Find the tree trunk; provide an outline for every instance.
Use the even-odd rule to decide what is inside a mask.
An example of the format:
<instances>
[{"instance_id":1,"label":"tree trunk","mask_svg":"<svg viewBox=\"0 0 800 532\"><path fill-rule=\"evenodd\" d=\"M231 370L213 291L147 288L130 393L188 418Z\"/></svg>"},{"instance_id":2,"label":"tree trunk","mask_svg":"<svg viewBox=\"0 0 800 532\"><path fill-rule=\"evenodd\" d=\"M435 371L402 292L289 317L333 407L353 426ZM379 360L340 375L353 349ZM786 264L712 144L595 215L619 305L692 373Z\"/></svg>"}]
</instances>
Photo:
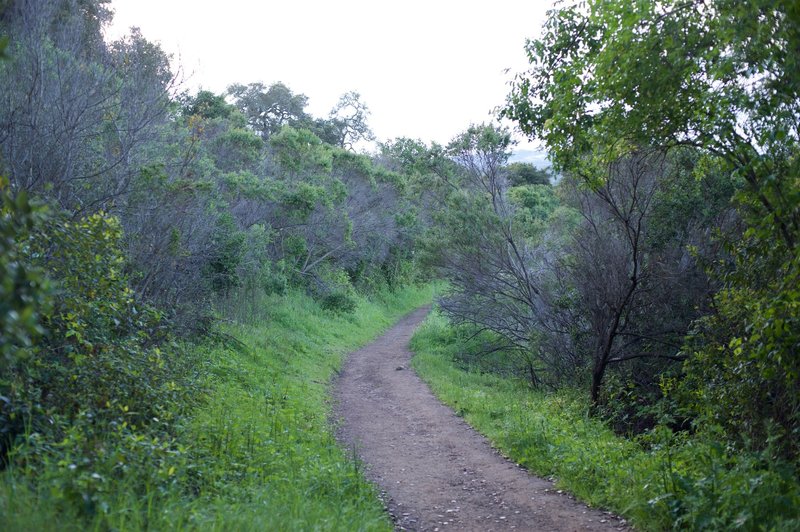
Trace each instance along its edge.
<instances>
[{"instance_id":1,"label":"tree trunk","mask_svg":"<svg viewBox=\"0 0 800 532\"><path fill-rule=\"evenodd\" d=\"M599 404L599 395L601 390L602 382L607 363L605 358L596 361L593 369L591 389L591 405L590 412L593 416Z\"/></svg>"}]
</instances>

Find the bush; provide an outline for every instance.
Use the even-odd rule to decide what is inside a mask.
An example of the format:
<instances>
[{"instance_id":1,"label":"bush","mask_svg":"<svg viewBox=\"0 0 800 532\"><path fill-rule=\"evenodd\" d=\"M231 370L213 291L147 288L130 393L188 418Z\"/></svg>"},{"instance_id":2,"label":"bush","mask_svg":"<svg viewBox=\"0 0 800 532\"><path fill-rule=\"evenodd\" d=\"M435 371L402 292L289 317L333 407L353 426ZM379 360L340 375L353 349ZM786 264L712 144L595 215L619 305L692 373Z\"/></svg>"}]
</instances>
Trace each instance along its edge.
<instances>
[{"instance_id":1,"label":"bush","mask_svg":"<svg viewBox=\"0 0 800 532\"><path fill-rule=\"evenodd\" d=\"M316 277L315 284L312 289L312 293L320 302L321 307L326 310L336 313L343 313L348 314L354 312L357 306L356 293L351 283L348 275L344 270L329 266L323 266L319 271Z\"/></svg>"},{"instance_id":2,"label":"bush","mask_svg":"<svg viewBox=\"0 0 800 532\"><path fill-rule=\"evenodd\" d=\"M124 275L125 260L120 247L122 233L118 219L99 213L74 221L57 214L36 218L34 209L26 214L24 198L7 199L3 219L3 233L17 233L16 270L35 273L42 282L38 285L27 283L27 289L34 291L25 315L36 315L41 334L29 335L29 345L18 345L3 372L2 426L8 461L29 478L39 478L49 486L56 503L91 513L101 510L114 495L115 482L125 482L142 494L147 486L170 484L170 469L182 454L173 441L175 421L203 395L194 387L199 371L189 356L172 345L159 312L137 303ZM136 465L149 463L143 476ZM32 223L20 223L27 216L34 216ZM53 285L51 294L44 290L48 283ZM49 303L36 304L36 297Z\"/></svg>"},{"instance_id":3,"label":"bush","mask_svg":"<svg viewBox=\"0 0 800 532\"><path fill-rule=\"evenodd\" d=\"M46 211L42 206L31 202L24 192L13 198L5 189L7 182L0 176L0 466L4 467L7 463L7 454L15 436L24 429L23 408L14 401L14 390L11 375L14 370L26 363L33 353L34 343L39 340L45 331L41 323L43 314L49 313L52 303L52 287L42 271L25 260L26 250L31 242L31 235L46 221Z\"/></svg>"}]
</instances>

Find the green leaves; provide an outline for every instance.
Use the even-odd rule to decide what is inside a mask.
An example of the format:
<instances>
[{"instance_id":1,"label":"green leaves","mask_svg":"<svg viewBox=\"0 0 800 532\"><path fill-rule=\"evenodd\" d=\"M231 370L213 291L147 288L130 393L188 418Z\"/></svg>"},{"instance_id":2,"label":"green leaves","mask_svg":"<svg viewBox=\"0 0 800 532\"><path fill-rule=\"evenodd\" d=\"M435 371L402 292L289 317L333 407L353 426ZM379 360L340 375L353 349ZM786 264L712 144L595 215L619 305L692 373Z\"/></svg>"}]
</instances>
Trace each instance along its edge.
<instances>
[{"instance_id":1,"label":"green leaves","mask_svg":"<svg viewBox=\"0 0 800 532\"><path fill-rule=\"evenodd\" d=\"M269 143L274 151L275 158L283 170L295 176L312 176L319 173L330 172L333 161L332 150L330 146L323 144L321 140L308 130L287 127L271 137Z\"/></svg>"},{"instance_id":2,"label":"green leaves","mask_svg":"<svg viewBox=\"0 0 800 532\"><path fill-rule=\"evenodd\" d=\"M8 182L0 175L0 395L5 395L8 375L5 371L30 356L37 340L45 333L42 323L52 304L52 286L41 268L32 264L26 259L32 245L35 245L34 236L46 219L46 209L41 205L30 201L24 191L14 196L7 191Z\"/></svg>"},{"instance_id":3,"label":"green leaves","mask_svg":"<svg viewBox=\"0 0 800 532\"><path fill-rule=\"evenodd\" d=\"M797 30L791 25L789 8L779 1L746 2L721 1L712 10L677 1L655 2L589 2L585 8L571 7L552 12L542 39L527 44L533 69L515 79L503 115L518 122L524 132L545 140L559 169L594 173L623 154L642 146L671 146L685 143L700 146L731 160L750 159L757 153L767 153L766 131L785 131L779 136L797 145L797 125L792 117L798 113L797 89L798 71L779 49L797 41Z\"/></svg>"},{"instance_id":4,"label":"green leaves","mask_svg":"<svg viewBox=\"0 0 800 532\"><path fill-rule=\"evenodd\" d=\"M700 213L741 186L735 205L745 225L742 238L732 234L726 247L729 257L717 256L712 273L722 289L714 299L714 314L697 322L689 339L685 406L725 428L728 437L739 445L763 448L767 436L774 433L782 453L795 459L800 453L795 442L800 431L798 370L794 365L799 341L792 332L798 319L797 259L800 242L800 77L800 6L783 0L688 2L677 0L638 2L594 0L552 10L540 38L527 44L531 69L514 80L502 115L517 122L523 131L544 141L557 169L595 187L607 179L609 165L642 147L669 150L688 145L699 150L699 161L692 171L698 181L669 189L657 227L646 237L655 245L673 238L669 212Z\"/></svg>"}]
</instances>

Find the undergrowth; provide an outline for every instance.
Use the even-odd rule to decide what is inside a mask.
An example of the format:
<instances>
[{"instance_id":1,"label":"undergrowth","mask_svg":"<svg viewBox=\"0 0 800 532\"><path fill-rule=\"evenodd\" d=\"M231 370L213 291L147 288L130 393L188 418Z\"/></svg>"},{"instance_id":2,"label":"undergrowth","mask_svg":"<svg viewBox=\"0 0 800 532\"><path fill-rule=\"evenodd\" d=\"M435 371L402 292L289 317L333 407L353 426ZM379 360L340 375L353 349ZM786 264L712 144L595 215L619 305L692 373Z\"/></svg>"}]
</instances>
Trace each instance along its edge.
<instances>
[{"instance_id":1,"label":"undergrowth","mask_svg":"<svg viewBox=\"0 0 800 532\"><path fill-rule=\"evenodd\" d=\"M258 303L258 313L224 325L214 341L176 347L190 354L196 383L196 407L170 420L170 437L157 438L146 431L121 425L106 435L88 440L83 432L91 429L91 420L78 423L57 442L36 441L42 436L28 430L26 442L11 453L11 465L0 475L0 530L391 530L391 526L373 487L365 481L357 461L335 443L329 420L328 385L346 353L366 343L408 311L432 299L431 288L410 288L376 294L369 300L358 296L354 313L332 313L301 292L263 297ZM20 458L26 447L37 446L37 471L28 471ZM89 453L94 459L85 461L84 440L103 448ZM171 405L179 414L186 404Z\"/></svg>"},{"instance_id":2,"label":"undergrowth","mask_svg":"<svg viewBox=\"0 0 800 532\"><path fill-rule=\"evenodd\" d=\"M611 509L630 519L636 527L649 530L682 529L800 530L800 483L796 466L775 458L769 449L760 453L736 452L719 444L713 427L704 427L692 434L674 432L662 424L632 441L616 434L601 421L588 416L588 398L577 390L563 390L552 393L534 391L522 381L459 367L458 354L465 340L441 315L433 313L413 337L414 366L436 395L479 431L486 435L499 450L535 474L553 478L558 486L568 490L591 505Z\"/></svg>"}]
</instances>

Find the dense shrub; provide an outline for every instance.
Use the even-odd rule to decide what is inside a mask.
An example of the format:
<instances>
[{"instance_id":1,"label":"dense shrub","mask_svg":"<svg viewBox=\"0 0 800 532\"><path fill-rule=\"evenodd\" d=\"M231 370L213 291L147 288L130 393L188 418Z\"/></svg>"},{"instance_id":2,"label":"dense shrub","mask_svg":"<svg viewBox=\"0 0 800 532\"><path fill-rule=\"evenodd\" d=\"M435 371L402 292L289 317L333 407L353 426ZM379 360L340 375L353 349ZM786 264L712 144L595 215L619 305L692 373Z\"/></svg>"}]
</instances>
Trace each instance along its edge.
<instances>
[{"instance_id":1,"label":"dense shrub","mask_svg":"<svg viewBox=\"0 0 800 532\"><path fill-rule=\"evenodd\" d=\"M713 423L723 428L727 440L745 448L763 450L770 447L781 455L795 459L800 456L800 340L800 255L793 253L776 269L774 279L740 279L746 271L746 265L730 276L730 284L714 296L715 313L698 321L685 347L690 356L685 365L686 377L677 387L677 396L690 413L706 423ZM761 261L773 254L765 250L756 257L741 249L739 261Z\"/></svg>"},{"instance_id":2,"label":"dense shrub","mask_svg":"<svg viewBox=\"0 0 800 532\"><path fill-rule=\"evenodd\" d=\"M30 295L21 290L12 294L25 299L31 310L21 309L37 335L16 335L18 348L14 359L5 358L2 375L2 430L9 461L20 471L49 485L56 498L70 507L96 512L113 496L112 480L145 486L170 481L170 469L182 453L173 445L174 423L194 404L200 390L190 389L199 374L190 357L171 343L159 312L135 301L124 274L125 259L121 249L121 229L118 219L101 213L72 221L57 213L44 217L39 210L28 210L24 198L7 198L3 214L3 233L14 240L17 252L2 257L14 257L16 272L32 272L25 284ZM41 304L41 298L49 298L50 304ZM51 292L44 290L49 282L53 288Z\"/></svg>"},{"instance_id":3,"label":"dense shrub","mask_svg":"<svg viewBox=\"0 0 800 532\"><path fill-rule=\"evenodd\" d=\"M44 314L50 312L52 303L52 286L43 271L26 260L26 248L30 243L32 233L38 231L46 216L43 207L32 204L24 193L13 196L6 191L7 182L0 177L0 260L0 465L5 466L7 462L7 453L15 438L24 428L24 406L17 404L14 395L12 372L26 364L34 353L34 344L46 333L41 323Z\"/></svg>"}]
</instances>

